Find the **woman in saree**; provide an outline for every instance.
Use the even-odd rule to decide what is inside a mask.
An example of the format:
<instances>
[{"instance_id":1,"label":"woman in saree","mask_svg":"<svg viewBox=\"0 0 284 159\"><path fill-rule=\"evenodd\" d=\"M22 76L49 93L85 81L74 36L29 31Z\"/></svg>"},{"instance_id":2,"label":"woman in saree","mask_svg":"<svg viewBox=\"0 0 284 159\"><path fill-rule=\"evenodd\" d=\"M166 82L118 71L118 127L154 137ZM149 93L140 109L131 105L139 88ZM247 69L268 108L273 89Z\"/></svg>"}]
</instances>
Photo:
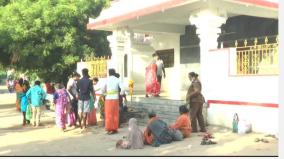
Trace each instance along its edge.
<instances>
[{"instance_id":1,"label":"woman in saree","mask_svg":"<svg viewBox=\"0 0 284 159\"><path fill-rule=\"evenodd\" d=\"M17 82L15 86L16 96L16 110L19 111L20 111L20 107L21 97L24 91L23 84L24 80L23 82L23 78L20 78Z\"/></svg>"},{"instance_id":2,"label":"woman in saree","mask_svg":"<svg viewBox=\"0 0 284 159\"><path fill-rule=\"evenodd\" d=\"M26 95L26 93L30 88L29 82L26 80L24 80L23 85L23 90L24 90L21 96L21 111L23 114L23 126L27 125L25 124L30 124L30 120L28 119L26 119L26 115L27 109L29 102L28 104L28 99Z\"/></svg>"},{"instance_id":3,"label":"woman in saree","mask_svg":"<svg viewBox=\"0 0 284 159\"><path fill-rule=\"evenodd\" d=\"M160 92L160 85L157 78L157 70L156 59L153 59L153 60L150 65L146 67L145 81L146 87L146 97L149 97L149 95L154 96L159 96ZM152 54L153 58L157 57L156 56L156 54Z\"/></svg>"},{"instance_id":4,"label":"woman in saree","mask_svg":"<svg viewBox=\"0 0 284 159\"><path fill-rule=\"evenodd\" d=\"M90 112L88 114L87 121L88 125L97 125L96 109L97 107L97 96L96 92L98 91L94 89L94 94L96 94L96 96L95 100L92 95L91 97L90 95ZM96 86L98 82L98 78L96 77L95 76L92 80L93 84L93 88L95 88L95 86Z\"/></svg>"},{"instance_id":5,"label":"woman in saree","mask_svg":"<svg viewBox=\"0 0 284 159\"><path fill-rule=\"evenodd\" d=\"M66 119L67 107L69 103L70 105L70 99L69 95L62 84L61 83L57 83L56 86L56 90L54 94L55 111L56 115L56 125L64 132L66 128Z\"/></svg>"}]
</instances>

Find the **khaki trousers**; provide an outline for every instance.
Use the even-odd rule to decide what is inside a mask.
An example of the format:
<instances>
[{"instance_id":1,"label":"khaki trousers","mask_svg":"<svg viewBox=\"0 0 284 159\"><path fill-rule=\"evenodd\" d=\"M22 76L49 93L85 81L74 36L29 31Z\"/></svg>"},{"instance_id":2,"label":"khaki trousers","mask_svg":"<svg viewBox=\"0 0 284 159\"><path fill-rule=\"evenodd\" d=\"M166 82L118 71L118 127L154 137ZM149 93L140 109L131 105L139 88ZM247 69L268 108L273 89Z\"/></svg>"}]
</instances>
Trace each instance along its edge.
<instances>
[{"instance_id":1,"label":"khaki trousers","mask_svg":"<svg viewBox=\"0 0 284 159\"><path fill-rule=\"evenodd\" d=\"M198 132L197 125L197 121L198 119L198 124L200 128L200 131L204 132L206 131L203 115L202 116L203 103L201 102L190 102L190 114L191 120L192 132Z\"/></svg>"},{"instance_id":2,"label":"khaki trousers","mask_svg":"<svg viewBox=\"0 0 284 159\"><path fill-rule=\"evenodd\" d=\"M32 106L32 125L35 126L39 126L40 121L41 107L39 106L36 107Z\"/></svg>"}]
</instances>

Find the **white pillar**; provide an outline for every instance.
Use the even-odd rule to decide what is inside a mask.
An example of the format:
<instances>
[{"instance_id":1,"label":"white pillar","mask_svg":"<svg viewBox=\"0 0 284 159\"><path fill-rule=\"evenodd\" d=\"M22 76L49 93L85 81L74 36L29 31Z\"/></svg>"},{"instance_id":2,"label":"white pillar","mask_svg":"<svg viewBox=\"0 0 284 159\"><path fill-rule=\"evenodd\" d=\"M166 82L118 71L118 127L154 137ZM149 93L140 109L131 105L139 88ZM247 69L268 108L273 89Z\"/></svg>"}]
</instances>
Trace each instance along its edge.
<instances>
[{"instance_id":1,"label":"white pillar","mask_svg":"<svg viewBox=\"0 0 284 159\"><path fill-rule=\"evenodd\" d=\"M110 42L110 46L112 54L110 63L109 63L108 67L111 68L115 69L116 72L119 73L123 80L123 63L125 42L125 37L123 33L123 31L119 30L115 30L111 36L108 36L108 41Z\"/></svg>"},{"instance_id":2,"label":"white pillar","mask_svg":"<svg viewBox=\"0 0 284 159\"><path fill-rule=\"evenodd\" d=\"M109 42L110 42L110 46L112 54L112 57L109 66L109 68L113 68L117 71L116 72L120 74L120 79L123 80L131 79L132 77L132 62L131 43L131 35L132 31L130 29L126 28L122 29L121 29L113 31L113 34L107 37ZM128 65L126 64L128 68L127 69L127 78L123 76L125 76L126 72L124 72L124 56L127 55L128 61Z\"/></svg>"},{"instance_id":3,"label":"white pillar","mask_svg":"<svg viewBox=\"0 0 284 159\"><path fill-rule=\"evenodd\" d=\"M222 17L217 15L215 11L209 10L203 10L191 16L190 16L189 20L191 24L195 25L197 28L196 32L198 35L200 39L200 79L203 85L203 89L202 91L206 99L206 93L207 89L206 80L211 80L206 77L208 71L219 71L217 70L211 70L209 66L207 64L210 59L208 59L206 55L208 54L210 49L217 49L218 44L217 39L219 35L217 34L221 33L221 29L220 26L224 23L226 22L226 17Z\"/></svg>"}]
</instances>

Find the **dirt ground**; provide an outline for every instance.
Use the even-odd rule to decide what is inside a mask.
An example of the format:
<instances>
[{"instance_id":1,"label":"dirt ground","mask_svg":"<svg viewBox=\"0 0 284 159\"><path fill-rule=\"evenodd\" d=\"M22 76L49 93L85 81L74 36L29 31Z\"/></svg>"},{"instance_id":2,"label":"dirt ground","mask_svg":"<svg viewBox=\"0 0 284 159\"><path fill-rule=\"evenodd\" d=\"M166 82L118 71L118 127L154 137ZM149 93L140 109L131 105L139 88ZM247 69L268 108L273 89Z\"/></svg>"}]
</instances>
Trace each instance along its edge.
<instances>
[{"instance_id":1,"label":"dirt ground","mask_svg":"<svg viewBox=\"0 0 284 159\"><path fill-rule=\"evenodd\" d=\"M82 133L79 128L68 128L66 133L60 132L54 123L54 112L48 111L44 112L41 119L42 126L35 128L31 126L24 127L21 125L22 121L22 114L15 109L15 94L7 94L3 85L0 89L0 156L78 156L164 156L246 156L278 156L278 140L271 137L264 137L268 134L253 133L242 135L232 133L230 129L223 128L215 126L209 126L208 130L213 133L214 139L217 143L216 145L200 145L201 139L201 134L195 133L189 138L182 141L176 142L158 147L145 146L144 149L134 150L121 150L115 148L115 144L118 139L127 134L127 127L120 128L118 134L110 135L106 134L102 126L91 126L87 132ZM266 138L270 143L259 142L255 142L255 138ZM139 128L144 130L144 126Z\"/></svg>"}]
</instances>

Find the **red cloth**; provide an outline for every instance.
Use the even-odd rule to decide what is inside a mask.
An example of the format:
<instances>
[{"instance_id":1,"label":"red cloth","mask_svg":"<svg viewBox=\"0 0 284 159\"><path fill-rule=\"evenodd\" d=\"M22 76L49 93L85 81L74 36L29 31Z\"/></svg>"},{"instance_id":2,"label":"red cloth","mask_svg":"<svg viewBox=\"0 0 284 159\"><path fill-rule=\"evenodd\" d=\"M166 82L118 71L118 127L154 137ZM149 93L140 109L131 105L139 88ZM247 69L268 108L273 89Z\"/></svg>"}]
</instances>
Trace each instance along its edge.
<instances>
[{"instance_id":1,"label":"red cloth","mask_svg":"<svg viewBox=\"0 0 284 159\"><path fill-rule=\"evenodd\" d=\"M45 84L47 92L45 93L49 94L53 94L54 92L54 90L49 82L45 83Z\"/></svg>"},{"instance_id":2,"label":"red cloth","mask_svg":"<svg viewBox=\"0 0 284 159\"><path fill-rule=\"evenodd\" d=\"M152 144L153 140L153 135L150 133L149 133L148 129L146 129L143 134L144 134L144 143L150 145Z\"/></svg>"},{"instance_id":3,"label":"red cloth","mask_svg":"<svg viewBox=\"0 0 284 159\"><path fill-rule=\"evenodd\" d=\"M146 69L145 79L146 89L146 93L149 95L159 95L160 93L160 84L158 83L157 76L157 65L154 63L150 64Z\"/></svg>"},{"instance_id":4,"label":"red cloth","mask_svg":"<svg viewBox=\"0 0 284 159\"><path fill-rule=\"evenodd\" d=\"M147 128L146 128L143 134L144 136L144 143L147 144L151 145L153 142L154 137L152 133L150 132L148 128ZM154 121L158 119L157 117L153 117L148 121L147 126L148 127L148 125L152 123Z\"/></svg>"},{"instance_id":5,"label":"red cloth","mask_svg":"<svg viewBox=\"0 0 284 159\"><path fill-rule=\"evenodd\" d=\"M96 113L96 109L94 108L89 114L88 112L87 120L87 124L90 125L96 125L97 123Z\"/></svg>"},{"instance_id":6,"label":"red cloth","mask_svg":"<svg viewBox=\"0 0 284 159\"><path fill-rule=\"evenodd\" d=\"M105 130L108 131L116 131L118 129L119 125L119 101L118 99L114 99L112 100L106 99L105 102Z\"/></svg>"}]
</instances>

